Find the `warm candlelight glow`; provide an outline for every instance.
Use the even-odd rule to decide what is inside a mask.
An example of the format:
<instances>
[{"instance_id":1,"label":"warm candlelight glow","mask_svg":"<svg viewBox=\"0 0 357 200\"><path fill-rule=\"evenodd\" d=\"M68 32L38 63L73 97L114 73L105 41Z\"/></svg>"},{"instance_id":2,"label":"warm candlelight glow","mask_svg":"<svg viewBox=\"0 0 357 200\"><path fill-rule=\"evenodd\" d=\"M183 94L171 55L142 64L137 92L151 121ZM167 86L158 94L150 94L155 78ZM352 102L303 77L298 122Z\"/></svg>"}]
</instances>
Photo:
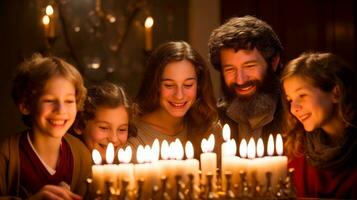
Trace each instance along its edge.
<instances>
[{"instance_id":1,"label":"warm candlelight glow","mask_svg":"<svg viewBox=\"0 0 357 200\"><path fill-rule=\"evenodd\" d=\"M53 9L52 5L47 5L46 10L45 11L46 15L50 16L54 13L54 9Z\"/></svg>"},{"instance_id":2,"label":"warm candlelight glow","mask_svg":"<svg viewBox=\"0 0 357 200\"><path fill-rule=\"evenodd\" d=\"M170 156L170 148L168 142L165 140L164 140L161 145L161 158L164 160L168 160Z\"/></svg>"},{"instance_id":3,"label":"warm candlelight glow","mask_svg":"<svg viewBox=\"0 0 357 200\"><path fill-rule=\"evenodd\" d=\"M118 159L120 163L130 163L132 156L132 150L130 146L127 146L125 150L124 150L121 148L119 149L118 154Z\"/></svg>"},{"instance_id":4,"label":"warm candlelight glow","mask_svg":"<svg viewBox=\"0 0 357 200\"><path fill-rule=\"evenodd\" d=\"M151 149L149 145L145 145L144 150L144 162L146 163L150 163L152 159L152 154Z\"/></svg>"},{"instance_id":5,"label":"warm candlelight glow","mask_svg":"<svg viewBox=\"0 0 357 200\"><path fill-rule=\"evenodd\" d=\"M180 140L178 139L176 139L175 142L175 147L176 157L175 155L176 160L182 160L184 156L184 151L183 146Z\"/></svg>"},{"instance_id":6,"label":"warm candlelight glow","mask_svg":"<svg viewBox=\"0 0 357 200\"><path fill-rule=\"evenodd\" d=\"M273 156L274 154L274 140L272 134L270 134L268 140L267 152L269 156Z\"/></svg>"},{"instance_id":7,"label":"warm candlelight glow","mask_svg":"<svg viewBox=\"0 0 357 200\"><path fill-rule=\"evenodd\" d=\"M201 144L201 148L202 152L206 153L207 151L208 153L207 140L205 139L206 138L202 139Z\"/></svg>"},{"instance_id":8,"label":"warm candlelight glow","mask_svg":"<svg viewBox=\"0 0 357 200\"><path fill-rule=\"evenodd\" d=\"M137 151L137 156L136 154L137 162L140 164L145 162L145 158L143 157L145 157L145 153L144 148L142 145L139 145Z\"/></svg>"},{"instance_id":9,"label":"warm candlelight glow","mask_svg":"<svg viewBox=\"0 0 357 200\"><path fill-rule=\"evenodd\" d=\"M264 153L264 146L262 138L259 138L257 144L257 157L263 157Z\"/></svg>"},{"instance_id":10,"label":"warm candlelight glow","mask_svg":"<svg viewBox=\"0 0 357 200\"><path fill-rule=\"evenodd\" d=\"M253 159L255 158L256 152L255 146L255 142L253 138L250 138L249 142L248 143L248 153L247 151L248 158Z\"/></svg>"},{"instance_id":11,"label":"warm candlelight glow","mask_svg":"<svg viewBox=\"0 0 357 200\"><path fill-rule=\"evenodd\" d=\"M45 25L48 25L50 23L50 19L48 15L44 15L42 19L42 23Z\"/></svg>"},{"instance_id":12,"label":"warm candlelight glow","mask_svg":"<svg viewBox=\"0 0 357 200\"><path fill-rule=\"evenodd\" d=\"M97 149L93 149L92 154L92 158L94 162L96 165L100 165L102 163L102 159L100 154L98 150Z\"/></svg>"},{"instance_id":13,"label":"warm candlelight glow","mask_svg":"<svg viewBox=\"0 0 357 200\"><path fill-rule=\"evenodd\" d=\"M225 142L229 141L231 133L230 128L228 124L225 124L223 127L223 131L222 132L224 141L227 141Z\"/></svg>"},{"instance_id":14,"label":"warm candlelight glow","mask_svg":"<svg viewBox=\"0 0 357 200\"><path fill-rule=\"evenodd\" d=\"M185 147L186 158L188 159L192 159L194 156L194 149L192 143L189 141L187 141Z\"/></svg>"},{"instance_id":15,"label":"warm candlelight glow","mask_svg":"<svg viewBox=\"0 0 357 200\"><path fill-rule=\"evenodd\" d=\"M155 162L159 160L160 152L160 147L159 140L157 139L155 139L152 145L151 149L152 157L151 162Z\"/></svg>"},{"instance_id":16,"label":"warm candlelight glow","mask_svg":"<svg viewBox=\"0 0 357 200\"><path fill-rule=\"evenodd\" d=\"M215 139L213 134L211 134L208 139L207 141L208 151L209 152L213 152L215 143Z\"/></svg>"},{"instance_id":17,"label":"warm candlelight glow","mask_svg":"<svg viewBox=\"0 0 357 200\"><path fill-rule=\"evenodd\" d=\"M274 145L276 145L276 149L277 153L279 156L283 154L283 142L281 134L277 134L276 140L276 144Z\"/></svg>"},{"instance_id":18,"label":"warm candlelight glow","mask_svg":"<svg viewBox=\"0 0 357 200\"><path fill-rule=\"evenodd\" d=\"M236 143L234 139L232 139L228 141L227 144L227 152L224 154L230 156L234 156L236 155L237 147Z\"/></svg>"},{"instance_id":19,"label":"warm candlelight glow","mask_svg":"<svg viewBox=\"0 0 357 200\"><path fill-rule=\"evenodd\" d=\"M176 143L175 142L171 142L169 146L169 159L174 159L172 160L176 159L176 151L175 153L176 147Z\"/></svg>"},{"instance_id":20,"label":"warm candlelight glow","mask_svg":"<svg viewBox=\"0 0 357 200\"><path fill-rule=\"evenodd\" d=\"M106 160L108 164L112 164L114 160L114 147L112 143L109 143L106 150Z\"/></svg>"},{"instance_id":21,"label":"warm candlelight glow","mask_svg":"<svg viewBox=\"0 0 357 200\"><path fill-rule=\"evenodd\" d=\"M150 16L146 18L145 23L145 28L151 28L153 26L154 22L153 18Z\"/></svg>"},{"instance_id":22,"label":"warm candlelight glow","mask_svg":"<svg viewBox=\"0 0 357 200\"><path fill-rule=\"evenodd\" d=\"M240 142L239 153L241 158L246 158L247 156L247 143L245 139L242 139L241 144Z\"/></svg>"}]
</instances>

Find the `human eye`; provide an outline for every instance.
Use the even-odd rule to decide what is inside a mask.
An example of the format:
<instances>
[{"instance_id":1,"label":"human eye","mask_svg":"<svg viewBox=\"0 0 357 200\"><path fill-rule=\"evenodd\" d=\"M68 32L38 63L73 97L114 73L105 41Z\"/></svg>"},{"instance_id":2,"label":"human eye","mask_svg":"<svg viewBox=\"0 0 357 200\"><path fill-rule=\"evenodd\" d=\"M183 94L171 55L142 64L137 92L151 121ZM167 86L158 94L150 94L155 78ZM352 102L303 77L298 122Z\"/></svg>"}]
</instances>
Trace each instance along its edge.
<instances>
[{"instance_id":1,"label":"human eye","mask_svg":"<svg viewBox=\"0 0 357 200\"><path fill-rule=\"evenodd\" d=\"M100 130L101 129L103 131L109 131L110 130L109 127L100 125L98 126Z\"/></svg>"},{"instance_id":2,"label":"human eye","mask_svg":"<svg viewBox=\"0 0 357 200\"><path fill-rule=\"evenodd\" d=\"M223 71L225 72L223 73L233 73L235 70L235 68L231 66L226 66L228 67L224 67Z\"/></svg>"},{"instance_id":3,"label":"human eye","mask_svg":"<svg viewBox=\"0 0 357 200\"><path fill-rule=\"evenodd\" d=\"M68 104L72 104L76 102L75 99L68 99L64 101Z\"/></svg>"}]
</instances>

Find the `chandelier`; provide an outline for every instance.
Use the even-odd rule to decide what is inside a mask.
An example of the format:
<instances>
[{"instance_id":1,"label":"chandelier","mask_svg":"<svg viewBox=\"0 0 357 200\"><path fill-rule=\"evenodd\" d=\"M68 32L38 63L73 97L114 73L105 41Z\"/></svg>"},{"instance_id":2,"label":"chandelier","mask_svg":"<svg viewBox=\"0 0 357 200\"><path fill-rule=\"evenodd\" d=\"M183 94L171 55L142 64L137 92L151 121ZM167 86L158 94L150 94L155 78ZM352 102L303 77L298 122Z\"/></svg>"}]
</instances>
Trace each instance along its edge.
<instances>
[{"instance_id":1,"label":"chandelier","mask_svg":"<svg viewBox=\"0 0 357 200\"><path fill-rule=\"evenodd\" d=\"M152 29L154 24L154 20L150 13L150 4L145 0L109 0L105 1L99 0L53 0L51 1L42 2L42 7L41 22L43 26L45 40L48 52L53 53L54 49L61 49L61 51L68 51L70 55L65 55L72 59L75 64L83 73L86 79L90 81L101 81L105 79L116 71L120 75L119 79L139 73L148 53L152 50L153 46ZM134 51L141 52L137 59L137 63L128 70L129 54Z\"/></svg>"}]
</instances>

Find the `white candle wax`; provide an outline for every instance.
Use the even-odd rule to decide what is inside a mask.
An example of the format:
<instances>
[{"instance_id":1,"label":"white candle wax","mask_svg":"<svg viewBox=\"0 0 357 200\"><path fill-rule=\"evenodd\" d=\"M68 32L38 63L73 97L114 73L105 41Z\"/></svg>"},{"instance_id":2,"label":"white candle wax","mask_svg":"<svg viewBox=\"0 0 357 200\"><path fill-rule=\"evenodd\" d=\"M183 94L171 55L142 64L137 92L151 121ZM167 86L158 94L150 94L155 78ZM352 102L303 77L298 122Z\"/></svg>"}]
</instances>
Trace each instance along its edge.
<instances>
[{"instance_id":1,"label":"white candle wax","mask_svg":"<svg viewBox=\"0 0 357 200\"><path fill-rule=\"evenodd\" d=\"M98 189L99 190L102 192L104 192L105 188L104 179L104 168L102 164L101 166L102 159L98 150L94 149L92 152L92 158L95 164L95 165L92 166L92 171L93 187L92 187L95 193Z\"/></svg>"}]
</instances>

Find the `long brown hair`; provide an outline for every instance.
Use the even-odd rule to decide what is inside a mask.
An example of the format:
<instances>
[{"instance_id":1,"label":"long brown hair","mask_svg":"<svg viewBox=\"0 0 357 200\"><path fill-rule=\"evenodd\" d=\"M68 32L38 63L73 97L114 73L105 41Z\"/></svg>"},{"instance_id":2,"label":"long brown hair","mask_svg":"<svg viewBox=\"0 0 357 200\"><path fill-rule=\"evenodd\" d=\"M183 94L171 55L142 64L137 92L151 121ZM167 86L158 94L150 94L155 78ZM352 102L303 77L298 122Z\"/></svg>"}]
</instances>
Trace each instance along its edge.
<instances>
[{"instance_id":1,"label":"long brown hair","mask_svg":"<svg viewBox=\"0 0 357 200\"><path fill-rule=\"evenodd\" d=\"M217 120L217 114L209 70L205 61L188 43L181 41L174 42L168 42L161 45L153 52L148 61L146 66L146 70L142 79L141 86L135 99L135 103L138 108L141 115L153 112L155 110L159 107L161 76L168 63L186 60L194 65L197 76L197 98L195 102L184 117L185 122L190 132L206 132L210 128L212 123Z\"/></svg>"},{"instance_id":2,"label":"long brown hair","mask_svg":"<svg viewBox=\"0 0 357 200\"><path fill-rule=\"evenodd\" d=\"M355 71L339 57L330 53L304 53L297 58L290 61L284 69L281 76L282 83L286 79L293 76L299 76L305 79L314 86L325 92L330 92L337 86L339 89L338 113L339 115L347 126L356 126L357 96L355 92L357 88L356 77ZM286 137L287 137L286 144L287 152L292 155L300 154L303 147L304 131L303 127L289 112L290 109L284 94L283 96L285 104L284 108L285 108L286 119L285 123L287 128Z\"/></svg>"}]
</instances>

